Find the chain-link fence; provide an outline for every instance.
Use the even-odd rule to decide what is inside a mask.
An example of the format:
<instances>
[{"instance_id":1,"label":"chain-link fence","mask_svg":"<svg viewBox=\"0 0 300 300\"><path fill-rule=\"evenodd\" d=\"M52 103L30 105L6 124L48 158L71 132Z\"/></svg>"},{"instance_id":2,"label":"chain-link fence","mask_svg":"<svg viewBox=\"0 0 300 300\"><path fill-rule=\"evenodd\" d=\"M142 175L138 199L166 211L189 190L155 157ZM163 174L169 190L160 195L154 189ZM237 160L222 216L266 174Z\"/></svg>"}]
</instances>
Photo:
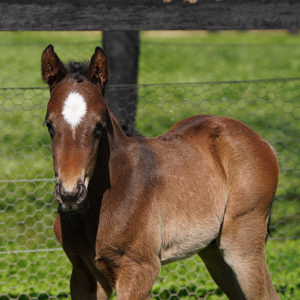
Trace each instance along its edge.
<instances>
[{"instance_id":1,"label":"chain-link fence","mask_svg":"<svg viewBox=\"0 0 300 300\"><path fill-rule=\"evenodd\" d=\"M47 131L43 125L49 93L47 89L39 88L23 89L19 88L11 89L0 89L1 112L0 125L0 166L2 171L0 175L0 300L13 299L25 300L34 299L69 299L69 282L71 266L54 237L52 228L57 206L53 196L54 184L50 143ZM300 299L300 289L299 243L300 235L300 187L299 183L300 163L300 79L288 79L284 80L272 80L183 84L138 85L138 105L136 119L136 129L142 134L153 136L163 133L178 120L196 114L209 114L229 116L240 120L248 125L269 141L277 151L281 168L279 186L272 214L271 230L272 236L267 244L266 252L269 269L276 288L280 293L282 299ZM199 258L193 258L163 267L153 289L153 299L226 299L225 295L216 286ZM127 115L127 105L112 108L116 113ZM132 90L129 86L117 86L109 89L125 92Z\"/></svg>"}]
</instances>

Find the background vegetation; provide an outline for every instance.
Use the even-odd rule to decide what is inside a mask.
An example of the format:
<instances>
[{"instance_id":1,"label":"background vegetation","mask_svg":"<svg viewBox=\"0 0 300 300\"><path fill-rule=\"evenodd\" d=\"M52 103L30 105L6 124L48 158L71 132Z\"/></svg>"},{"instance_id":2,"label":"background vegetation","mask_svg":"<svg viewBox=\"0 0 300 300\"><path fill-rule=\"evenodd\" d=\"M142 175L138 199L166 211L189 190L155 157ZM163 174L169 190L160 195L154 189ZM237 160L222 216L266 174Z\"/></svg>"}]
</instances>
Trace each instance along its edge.
<instances>
[{"instance_id":1,"label":"background vegetation","mask_svg":"<svg viewBox=\"0 0 300 300\"><path fill-rule=\"evenodd\" d=\"M278 152L281 170L279 186L272 216L272 239L267 243L266 252L269 267L274 284L282 299L300 299L300 221L300 190L299 179L300 149L300 79L285 80L292 77L300 77L300 37L279 31L265 32L154 32L142 33L139 72L139 99L136 126L141 133L152 136L163 133L178 120L197 113L224 115L236 118L246 123L271 142ZM49 43L53 44L58 54L65 62L69 60L88 60L101 40L100 32L0 32L0 90L1 110L0 127L1 131L0 164L2 171L0 175L0 270L0 299L68 299L70 265L53 236L52 225L57 205L53 198L54 183L48 133L42 126L49 94L40 76L40 57L43 50ZM163 267L153 291L153 298L158 299L227 299L215 285L198 257L193 257L188 260ZM23 89L19 87L44 87L31 89ZM262 80L273 78L284 80Z\"/></svg>"}]
</instances>

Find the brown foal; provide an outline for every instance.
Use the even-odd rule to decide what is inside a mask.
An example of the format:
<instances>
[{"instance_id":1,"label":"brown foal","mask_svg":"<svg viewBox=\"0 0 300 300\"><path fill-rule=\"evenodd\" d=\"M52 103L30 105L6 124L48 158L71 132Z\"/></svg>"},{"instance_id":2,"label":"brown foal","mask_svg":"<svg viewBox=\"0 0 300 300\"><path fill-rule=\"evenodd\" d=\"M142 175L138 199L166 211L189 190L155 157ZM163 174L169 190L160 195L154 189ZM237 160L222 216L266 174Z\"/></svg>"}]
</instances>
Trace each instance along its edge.
<instances>
[{"instance_id":1,"label":"brown foal","mask_svg":"<svg viewBox=\"0 0 300 300\"><path fill-rule=\"evenodd\" d=\"M42 75L49 86L51 94L45 121L51 137L54 170L56 178L55 196L59 203L59 209L54 225L56 235L73 266L71 278L71 295L73 300L93 300L108 299L114 289L119 300L151 299L151 290L162 264L183 259L195 254L199 254L216 283L230 299L238 300L279 299L271 280L266 264L264 250L270 212L277 185L279 169L276 155L268 143L248 127L235 119L205 115L191 117L176 124L165 134L154 138L126 136L104 100L104 94L108 79L108 67L106 55L98 46L89 64L72 63L65 67L50 44L44 51L42 57Z\"/></svg>"}]
</instances>

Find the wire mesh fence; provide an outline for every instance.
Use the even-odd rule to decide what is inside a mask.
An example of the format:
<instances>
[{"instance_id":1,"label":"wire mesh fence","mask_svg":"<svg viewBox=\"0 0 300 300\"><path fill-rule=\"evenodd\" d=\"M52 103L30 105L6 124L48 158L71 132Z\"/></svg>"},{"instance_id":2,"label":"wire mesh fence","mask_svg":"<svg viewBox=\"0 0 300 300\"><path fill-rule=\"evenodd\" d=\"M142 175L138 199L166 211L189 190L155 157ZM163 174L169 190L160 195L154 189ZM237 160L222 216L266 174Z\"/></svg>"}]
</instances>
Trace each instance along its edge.
<instances>
[{"instance_id":1,"label":"wire mesh fence","mask_svg":"<svg viewBox=\"0 0 300 300\"><path fill-rule=\"evenodd\" d=\"M53 196L54 184L50 143L47 131L43 125L49 93L45 88L11 89L0 89L1 112L0 125L1 132L0 165L2 171L0 175L0 300L17 299L23 300L36 299L69 299L69 282L71 266L54 237L52 226L56 212L57 206ZM300 79L286 79L284 80L271 80L182 84L141 85L137 87L138 93L138 104L135 125L139 133L150 136L155 136L164 132L178 120L196 114L208 114L229 116L240 120L250 126L273 145L278 154L280 165L280 181L272 214L271 231L272 235L267 245L266 254L271 276L282 299L300 299L300 281L299 250L296 246L300 238L300 187L299 182L300 166ZM153 289L153 299L226 299L225 295L216 287L199 257L192 258L163 267ZM111 86L110 90L121 95L132 90L130 86ZM117 108L112 104L112 110L117 114L128 115L127 104Z\"/></svg>"}]
</instances>

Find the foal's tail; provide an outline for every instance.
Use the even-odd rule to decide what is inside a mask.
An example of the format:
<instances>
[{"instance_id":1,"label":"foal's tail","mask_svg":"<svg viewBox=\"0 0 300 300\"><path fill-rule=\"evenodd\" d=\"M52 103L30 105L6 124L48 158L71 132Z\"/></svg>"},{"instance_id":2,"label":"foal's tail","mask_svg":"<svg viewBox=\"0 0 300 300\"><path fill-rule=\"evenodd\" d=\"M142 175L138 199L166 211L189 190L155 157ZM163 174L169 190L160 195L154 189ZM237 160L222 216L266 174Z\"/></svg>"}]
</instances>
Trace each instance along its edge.
<instances>
[{"instance_id":1,"label":"foal's tail","mask_svg":"<svg viewBox=\"0 0 300 300\"><path fill-rule=\"evenodd\" d=\"M268 217L267 230L266 239L265 237L265 241L266 243L269 237L271 238L271 230L270 226L271 222L271 219L272 205L269 209L267 217ZM272 145L271 143L265 140L265 141L272 151L275 156L276 160L278 165L278 158L276 150ZM277 191L277 186L276 186L273 197L273 199L272 203L273 203L275 199L276 189ZM278 177L279 175L279 165L278 167Z\"/></svg>"},{"instance_id":2,"label":"foal's tail","mask_svg":"<svg viewBox=\"0 0 300 300\"><path fill-rule=\"evenodd\" d=\"M271 238L271 225L270 227L271 222L272 210L272 205L269 209L267 217L268 219L267 228L267 232L265 240L265 244L267 242L268 238ZM273 202L274 202L275 196L276 191L275 190L273 198Z\"/></svg>"},{"instance_id":3,"label":"foal's tail","mask_svg":"<svg viewBox=\"0 0 300 300\"><path fill-rule=\"evenodd\" d=\"M271 219L271 207L270 210L268 214L268 219L267 228L267 232L265 240L265 243L267 243L268 238L271 238L271 231L270 227Z\"/></svg>"}]
</instances>

